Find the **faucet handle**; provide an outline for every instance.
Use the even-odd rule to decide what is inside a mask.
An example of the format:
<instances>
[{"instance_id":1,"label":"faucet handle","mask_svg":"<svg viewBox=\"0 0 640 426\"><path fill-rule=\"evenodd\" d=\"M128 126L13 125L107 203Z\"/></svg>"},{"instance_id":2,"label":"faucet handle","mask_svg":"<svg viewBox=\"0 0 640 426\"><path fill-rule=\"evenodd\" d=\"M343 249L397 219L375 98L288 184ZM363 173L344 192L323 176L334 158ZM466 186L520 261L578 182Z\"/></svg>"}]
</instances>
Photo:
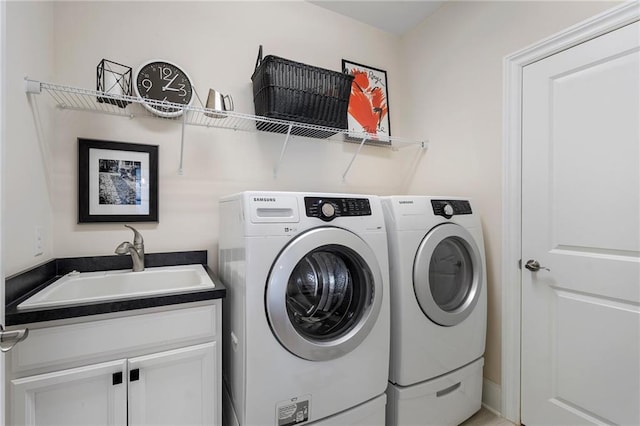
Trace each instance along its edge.
<instances>
[{"instance_id":1,"label":"faucet handle","mask_svg":"<svg viewBox=\"0 0 640 426\"><path fill-rule=\"evenodd\" d=\"M144 241L142 235L136 229L129 225L125 224L124 226L130 229L134 232L134 240L133 242L134 246L143 245L144 243Z\"/></svg>"}]
</instances>

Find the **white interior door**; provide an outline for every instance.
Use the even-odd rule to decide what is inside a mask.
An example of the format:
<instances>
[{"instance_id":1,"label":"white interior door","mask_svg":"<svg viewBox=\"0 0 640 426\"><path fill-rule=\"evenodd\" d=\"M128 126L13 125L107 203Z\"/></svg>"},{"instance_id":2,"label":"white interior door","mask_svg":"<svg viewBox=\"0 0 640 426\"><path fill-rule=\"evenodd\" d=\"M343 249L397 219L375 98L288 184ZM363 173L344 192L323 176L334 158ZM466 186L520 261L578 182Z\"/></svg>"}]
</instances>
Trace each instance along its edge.
<instances>
[{"instance_id":1,"label":"white interior door","mask_svg":"<svg viewBox=\"0 0 640 426\"><path fill-rule=\"evenodd\" d=\"M528 426L542 424L564 425L587 424L640 425L640 163L640 27L636 22L525 67L523 77L522 206L522 423ZM542 267L536 273L524 267L528 260L536 260Z\"/></svg>"}]
</instances>

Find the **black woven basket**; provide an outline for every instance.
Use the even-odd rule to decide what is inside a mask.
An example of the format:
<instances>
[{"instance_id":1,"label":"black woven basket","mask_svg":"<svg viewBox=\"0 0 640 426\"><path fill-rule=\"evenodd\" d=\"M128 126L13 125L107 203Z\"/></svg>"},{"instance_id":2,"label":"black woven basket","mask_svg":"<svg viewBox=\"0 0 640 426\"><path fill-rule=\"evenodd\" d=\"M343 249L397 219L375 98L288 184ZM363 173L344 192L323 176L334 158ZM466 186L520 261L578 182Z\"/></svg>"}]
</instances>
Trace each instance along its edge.
<instances>
[{"instance_id":1,"label":"black woven basket","mask_svg":"<svg viewBox=\"0 0 640 426\"><path fill-rule=\"evenodd\" d=\"M252 76L255 114L261 116L340 129L347 129L347 113L353 76L339 72L316 67L270 55L262 58L262 47L260 45L255 70ZM257 129L282 133L288 132L288 125L276 125L258 122ZM315 132L314 137L329 137L336 132ZM291 131L294 134L308 134L304 129Z\"/></svg>"}]
</instances>

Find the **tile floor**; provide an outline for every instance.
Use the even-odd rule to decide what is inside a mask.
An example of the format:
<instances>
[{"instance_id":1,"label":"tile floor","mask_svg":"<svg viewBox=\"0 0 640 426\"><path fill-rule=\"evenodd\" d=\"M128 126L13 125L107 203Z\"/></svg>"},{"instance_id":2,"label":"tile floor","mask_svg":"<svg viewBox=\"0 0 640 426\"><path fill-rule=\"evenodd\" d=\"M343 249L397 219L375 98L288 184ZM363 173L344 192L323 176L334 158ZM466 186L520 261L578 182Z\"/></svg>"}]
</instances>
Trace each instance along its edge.
<instances>
[{"instance_id":1,"label":"tile floor","mask_svg":"<svg viewBox=\"0 0 640 426\"><path fill-rule=\"evenodd\" d=\"M514 426L514 424L507 420L496 415L484 407L478 412L462 424L461 426Z\"/></svg>"}]
</instances>

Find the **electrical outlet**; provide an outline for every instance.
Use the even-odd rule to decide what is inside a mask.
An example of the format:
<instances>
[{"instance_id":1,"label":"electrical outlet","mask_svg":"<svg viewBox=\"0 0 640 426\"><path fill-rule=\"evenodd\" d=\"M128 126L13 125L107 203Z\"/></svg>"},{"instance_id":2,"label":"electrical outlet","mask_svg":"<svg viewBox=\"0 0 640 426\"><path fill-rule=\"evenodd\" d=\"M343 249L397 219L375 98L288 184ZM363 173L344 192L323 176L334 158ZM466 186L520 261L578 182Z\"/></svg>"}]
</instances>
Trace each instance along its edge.
<instances>
[{"instance_id":1,"label":"electrical outlet","mask_svg":"<svg viewBox=\"0 0 640 426\"><path fill-rule=\"evenodd\" d=\"M38 225L35 229L34 248L34 256L38 256L42 255L44 251L43 246L44 248L44 243L43 228L39 226Z\"/></svg>"}]
</instances>

